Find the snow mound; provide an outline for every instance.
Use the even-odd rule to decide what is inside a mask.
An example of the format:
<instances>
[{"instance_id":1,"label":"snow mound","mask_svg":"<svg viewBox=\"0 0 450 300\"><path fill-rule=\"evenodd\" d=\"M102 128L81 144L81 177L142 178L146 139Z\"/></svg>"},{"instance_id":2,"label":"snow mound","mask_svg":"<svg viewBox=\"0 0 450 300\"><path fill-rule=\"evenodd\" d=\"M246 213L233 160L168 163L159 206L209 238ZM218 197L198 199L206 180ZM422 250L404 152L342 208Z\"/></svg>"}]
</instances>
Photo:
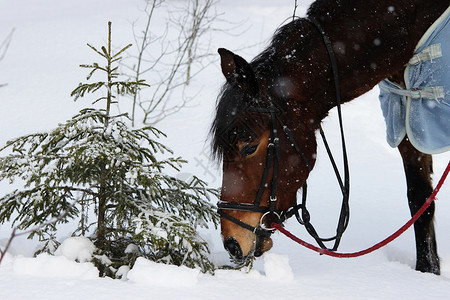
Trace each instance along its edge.
<instances>
[{"instance_id":1,"label":"snow mound","mask_svg":"<svg viewBox=\"0 0 450 300\"><path fill-rule=\"evenodd\" d=\"M293 281L294 278L294 274L290 265L289 264L289 257L286 255L277 254L273 253L264 253L264 268L267 279L274 281Z\"/></svg>"},{"instance_id":2,"label":"snow mound","mask_svg":"<svg viewBox=\"0 0 450 300\"><path fill-rule=\"evenodd\" d=\"M196 269L192 269L182 266L167 265L165 264L153 262L141 257L136 260L134 267L129 271L127 276L130 282L140 284L161 286L174 288L175 287L191 287L197 284L200 271Z\"/></svg>"},{"instance_id":3,"label":"snow mound","mask_svg":"<svg viewBox=\"0 0 450 300\"><path fill-rule=\"evenodd\" d=\"M126 265L120 266L116 273L117 278L119 278L123 280L126 280L127 278L127 276L130 270L130 267Z\"/></svg>"},{"instance_id":4,"label":"snow mound","mask_svg":"<svg viewBox=\"0 0 450 300\"><path fill-rule=\"evenodd\" d=\"M59 256L63 256L70 260L75 260L82 263L84 262L91 261L93 254L95 250L95 246L88 238L84 237L73 237L65 239L55 252L55 255Z\"/></svg>"},{"instance_id":5,"label":"snow mound","mask_svg":"<svg viewBox=\"0 0 450 300\"><path fill-rule=\"evenodd\" d=\"M78 263L61 256L53 256L46 253L42 253L35 258L27 257L15 257L8 260L8 264L3 265L7 271L8 270L17 275L27 275L39 277L57 277L72 278L89 279L98 278L99 274L97 268L91 263Z\"/></svg>"}]
</instances>

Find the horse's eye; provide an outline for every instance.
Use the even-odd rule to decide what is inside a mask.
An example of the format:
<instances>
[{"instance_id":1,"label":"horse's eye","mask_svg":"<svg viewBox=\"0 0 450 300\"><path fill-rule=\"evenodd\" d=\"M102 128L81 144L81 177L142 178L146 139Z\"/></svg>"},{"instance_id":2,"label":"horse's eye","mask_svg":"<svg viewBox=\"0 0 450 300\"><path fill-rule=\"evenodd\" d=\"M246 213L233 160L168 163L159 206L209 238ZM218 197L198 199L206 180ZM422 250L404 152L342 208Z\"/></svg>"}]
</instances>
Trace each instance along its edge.
<instances>
[{"instance_id":1,"label":"horse's eye","mask_svg":"<svg viewBox=\"0 0 450 300\"><path fill-rule=\"evenodd\" d=\"M248 156L252 154L257 150L258 146L257 144L255 145L247 145L242 148L241 152L240 152L242 157L244 157Z\"/></svg>"}]
</instances>

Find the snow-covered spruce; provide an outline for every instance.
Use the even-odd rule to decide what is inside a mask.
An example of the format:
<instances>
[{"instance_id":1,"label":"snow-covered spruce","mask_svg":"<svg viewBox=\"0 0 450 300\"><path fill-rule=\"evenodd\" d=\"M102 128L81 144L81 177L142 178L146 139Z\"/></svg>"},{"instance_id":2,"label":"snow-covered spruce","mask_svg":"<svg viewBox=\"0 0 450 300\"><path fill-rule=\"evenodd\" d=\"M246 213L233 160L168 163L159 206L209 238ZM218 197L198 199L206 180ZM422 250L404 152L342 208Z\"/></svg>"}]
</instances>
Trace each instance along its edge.
<instances>
[{"instance_id":1,"label":"snow-covered spruce","mask_svg":"<svg viewBox=\"0 0 450 300\"><path fill-rule=\"evenodd\" d=\"M72 93L76 98L104 87L107 95L94 101L106 100L106 110L84 109L72 118L49 132L32 134L12 140L0 150L9 154L0 158L0 181L21 179L24 183L22 188L0 197L0 223L13 219L13 225L22 230L32 228L48 222L54 223L32 232L29 237L36 235L46 244L37 252L53 253L59 242L55 240L58 224L66 223L73 219L79 220L72 236L83 236L94 232L91 238L96 247L92 259L100 270L101 275L115 276L118 269L124 265L132 266L137 257L144 257L153 261L199 268L204 272L213 270L214 266L208 259L209 250L207 244L197 233L197 226L207 227L208 222L217 225L218 217L208 198L217 195L217 190L208 188L205 183L195 176L188 183L165 173L167 167L179 170L184 162L180 157L161 159L155 155L162 152L172 156L172 151L156 140L165 134L151 126L132 130L128 125L129 120L125 114L113 116L109 113L112 100L122 94L135 92L140 83L115 80L118 76L113 63L121 60L118 56L126 47L115 54L111 53L110 39L107 49L102 46L102 52L90 47L107 60L107 66L101 68L97 63L82 66L92 69L90 75L96 71L106 73L108 81L81 85Z\"/></svg>"}]
</instances>

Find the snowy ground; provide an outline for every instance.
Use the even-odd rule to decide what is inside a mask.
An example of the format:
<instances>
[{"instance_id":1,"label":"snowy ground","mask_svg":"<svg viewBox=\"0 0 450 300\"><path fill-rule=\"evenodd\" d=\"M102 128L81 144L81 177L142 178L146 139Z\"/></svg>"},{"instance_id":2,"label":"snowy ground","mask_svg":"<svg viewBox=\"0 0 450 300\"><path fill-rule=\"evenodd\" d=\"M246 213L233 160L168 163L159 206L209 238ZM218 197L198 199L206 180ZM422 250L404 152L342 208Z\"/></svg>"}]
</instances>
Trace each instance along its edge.
<instances>
[{"instance_id":1,"label":"snowy ground","mask_svg":"<svg viewBox=\"0 0 450 300\"><path fill-rule=\"evenodd\" d=\"M196 270L156 264L140 259L126 281L98 278L96 269L89 262L77 263L68 259L70 252L60 251L61 255L53 257L45 255L34 258L30 257L37 242L16 239L0 268L0 299L257 299L396 299L403 297L410 299L447 299L450 292L450 241L445 233L450 229L450 184L446 183L440 192L436 217L437 236L442 265L442 276L423 274L414 271L415 254L412 230L381 250L362 258L344 260L320 256L296 245L279 233L274 236L275 247L262 258L257 260L251 272L217 270L215 276L200 274ZM81 0L72 2L52 0L22 2L3 0L0 4L0 42L15 28L15 32L8 53L0 64L0 84L7 83L6 87L0 88L0 144L20 135L52 128L69 118L81 108L91 104L82 99L74 104L68 94L87 74L77 65L91 61L92 55L86 44L104 41L107 20L112 20L114 39L120 46L132 41L130 22L142 15L137 7L143 6L141 0L129 1ZM377 98L378 90L374 90L343 107L351 168L351 221L342 243L340 251L347 252L363 249L386 237L402 225L409 217L404 176L399 154L385 142L383 121ZM208 181L211 186L220 186L220 168L208 161L206 138L216 97L223 80L217 60L193 84L194 88L202 88L194 106L164 121L158 127L169 135L165 142L179 155L191 161L180 176L195 174ZM243 49L247 45L256 45L238 52L248 60L260 52L275 29L291 15L294 1L246 1L228 0L219 2L217 9L223 18L234 22L247 21L244 25L249 29L237 36L218 33L211 38L211 48L225 47L231 50ZM310 177L310 208L314 222L323 235L333 234L338 211L339 197L337 185L322 147L317 164ZM227 263L227 256L221 244L218 230L211 229L202 234L210 242L214 259L221 263ZM339 148L335 113L325 120L325 128L335 149ZM448 153L434 156L435 180L441 175L450 157ZM306 234L294 221L288 221L287 228L307 239ZM12 231L7 225L0 228L0 248ZM298 14L303 15L310 0L299 0ZM0 183L1 193L11 188L7 183Z\"/></svg>"}]
</instances>

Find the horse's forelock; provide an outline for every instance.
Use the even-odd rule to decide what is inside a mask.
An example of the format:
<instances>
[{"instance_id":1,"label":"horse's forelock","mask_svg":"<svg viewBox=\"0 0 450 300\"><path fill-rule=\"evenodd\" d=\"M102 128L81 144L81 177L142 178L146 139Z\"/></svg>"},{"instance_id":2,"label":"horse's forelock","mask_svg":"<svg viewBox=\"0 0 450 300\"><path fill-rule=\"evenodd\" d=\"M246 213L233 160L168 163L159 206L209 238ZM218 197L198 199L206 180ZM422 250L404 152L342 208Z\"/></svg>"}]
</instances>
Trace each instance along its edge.
<instances>
[{"instance_id":1,"label":"horse's forelock","mask_svg":"<svg viewBox=\"0 0 450 300\"><path fill-rule=\"evenodd\" d=\"M243 131L253 136L256 134L256 130L255 126L261 126L257 116L249 116L248 107L259 107L263 104L257 101L246 94L236 85L226 83L223 88L218 98L216 109L216 114L210 132L212 144L212 150L213 158L220 161L228 151L232 151L237 143L236 135Z\"/></svg>"},{"instance_id":2,"label":"horse's forelock","mask_svg":"<svg viewBox=\"0 0 450 300\"><path fill-rule=\"evenodd\" d=\"M228 83L225 83L219 95L216 107L215 119L214 120L210 131L212 142L212 150L213 158L218 161L222 159L227 148L231 147L228 137L230 136L230 132L233 128L237 118L236 115L238 108L239 99L236 99L236 91L232 90L237 88Z\"/></svg>"}]
</instances>

